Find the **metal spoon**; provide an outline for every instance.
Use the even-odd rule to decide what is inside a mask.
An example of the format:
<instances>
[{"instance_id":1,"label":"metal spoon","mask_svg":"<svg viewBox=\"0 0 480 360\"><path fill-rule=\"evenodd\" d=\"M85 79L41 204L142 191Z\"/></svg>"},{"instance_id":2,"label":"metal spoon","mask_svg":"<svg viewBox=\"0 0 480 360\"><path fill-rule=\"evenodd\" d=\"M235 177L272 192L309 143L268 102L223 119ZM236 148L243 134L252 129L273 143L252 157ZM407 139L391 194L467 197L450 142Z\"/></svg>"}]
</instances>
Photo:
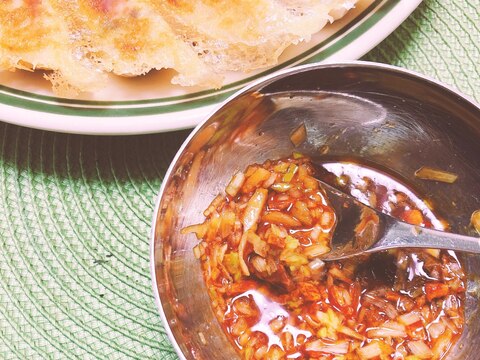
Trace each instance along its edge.
<instances>
[{"instance_id":1,"label":"metal spoon","mask_svg":"<svg viewBox=\"0 0 480 360\"><path fill-rule=\"evenodd\" d=\"M403 222L363 204L350 195L344 193L324 182L319 180L336 213L337 221L331 244L332 251L321 256L321 260L330 261L342 259L365 253L371 253L394 248L421 248L446 249L480 254L480 238L467 236L435 230L425 228Z\"/></svg>"}]
</instances>

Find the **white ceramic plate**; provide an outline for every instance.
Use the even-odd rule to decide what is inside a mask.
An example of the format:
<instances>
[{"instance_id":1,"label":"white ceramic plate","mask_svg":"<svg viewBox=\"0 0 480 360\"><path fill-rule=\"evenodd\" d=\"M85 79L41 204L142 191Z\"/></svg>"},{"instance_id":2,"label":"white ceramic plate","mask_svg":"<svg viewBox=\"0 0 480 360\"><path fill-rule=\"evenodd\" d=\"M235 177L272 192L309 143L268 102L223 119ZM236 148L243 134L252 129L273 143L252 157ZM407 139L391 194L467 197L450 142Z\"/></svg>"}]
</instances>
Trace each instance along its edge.
<instances>
[{"instance_id":1,"label":"white ceramic plate","mask_svg":"<svg viewBox=\"0 0 480 360\"><path fill-rule=\"evenodd\" d=\"M195 126L221 102L235 91L253 80L281 69L301 64L316 62L328 62L358 59L384 39L407 18L422 0L359 0L355 9L351 11L341 20L326 27L309 42L290 47L281 57L279 65L265 70L247 74L230 74L228 83L223 88L206 90L179 87L169 84L170 75L168 71L153 72L145 76L128 79L114 76L104 90L80 99L69 99L56 97L51 93L49 83L43 79L41 73L13 72L0 72L0 119L6 122L34 128L71 133L112 135L149 133L175 130Z\"/></svg>"}]
</instances>

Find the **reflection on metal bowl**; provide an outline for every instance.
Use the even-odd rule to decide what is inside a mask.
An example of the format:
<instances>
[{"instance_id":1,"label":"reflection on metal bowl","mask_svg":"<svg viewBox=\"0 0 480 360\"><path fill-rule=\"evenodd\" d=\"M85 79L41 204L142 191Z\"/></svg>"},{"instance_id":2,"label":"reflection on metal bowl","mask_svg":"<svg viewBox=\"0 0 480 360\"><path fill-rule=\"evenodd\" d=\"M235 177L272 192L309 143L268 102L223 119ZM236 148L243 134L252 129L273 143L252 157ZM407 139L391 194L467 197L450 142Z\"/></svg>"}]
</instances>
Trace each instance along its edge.
<instances>
[{"instance_id":1,"label":"reflection on metal bowl","mask_svg":"<svg viewBox=\"0 0 480 360\"><path fill-rule=\"evenodd\" d=\"M471 213L480 207L480 107L460 94L428 78L391 66L361 62L342 64L310 65L277 73L250 86L231 97L193 132L179 151L166 175L157 203L152 234L151 261L154 290L165 327L180 357L188 359L231 359L239 357L224 334L213 313L198 262L193 255L194 238L179 233L184 226L204 221L202 212L216 195L224 189L233 173L249 164L286 156L293 151L290 132L304 122L308 139L298 150L314 159L322 156L318 149L328 147L328 159L359 160L387 171L408 184L431 203L439 214L449 222L453 231L473 235L469 222ZM480 257L464 256L463 261L469 279L466 312L467 325L463 334L447 359L477 360L480 345ZM459 175L454 185L423 181L414 177L415 170L424 165L445 169Z\"/></svg>"}]
</instances>

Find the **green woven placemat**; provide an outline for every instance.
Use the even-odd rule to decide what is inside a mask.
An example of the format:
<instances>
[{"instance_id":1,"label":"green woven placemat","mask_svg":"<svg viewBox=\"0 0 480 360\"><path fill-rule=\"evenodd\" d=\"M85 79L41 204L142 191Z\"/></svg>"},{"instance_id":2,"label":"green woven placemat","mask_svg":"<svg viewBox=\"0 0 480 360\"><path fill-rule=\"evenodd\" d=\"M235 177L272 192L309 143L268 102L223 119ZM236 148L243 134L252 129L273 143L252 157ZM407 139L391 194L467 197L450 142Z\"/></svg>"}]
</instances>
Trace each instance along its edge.
<instances>
[{"instance_id":1,"label":"green woven placemat","mask_svg":"<svg viewBox=\"0 0 480 360\"><path fill-rule=\"evenodd\" d=\"M367 60L387 63L403 67L426 74L454 87L480 102L480 0L425 0L413 14L393 33L383 42L363 58Z\"/></svg>"},{"instance_id":2,"label":"green woven placemat","mask_svg":"<svg viewBox=\"0 0 480 360\"><path fill-rule=\"evenodd\" d=\"M188 131L157 135L124 137L92 137L55 134L0 124L0 359L57 359L80 358L123 359L129 358L156 359L177 359L165 334L155 306L150 285L148 236L155 197L167 167ZM426 0L401 27L378 47L367 55L364 59L390 63L426 73L459 89L479 100L480 78L477 62L480 57L479 0L466 1Z\"/></svg>"}]
</instances>

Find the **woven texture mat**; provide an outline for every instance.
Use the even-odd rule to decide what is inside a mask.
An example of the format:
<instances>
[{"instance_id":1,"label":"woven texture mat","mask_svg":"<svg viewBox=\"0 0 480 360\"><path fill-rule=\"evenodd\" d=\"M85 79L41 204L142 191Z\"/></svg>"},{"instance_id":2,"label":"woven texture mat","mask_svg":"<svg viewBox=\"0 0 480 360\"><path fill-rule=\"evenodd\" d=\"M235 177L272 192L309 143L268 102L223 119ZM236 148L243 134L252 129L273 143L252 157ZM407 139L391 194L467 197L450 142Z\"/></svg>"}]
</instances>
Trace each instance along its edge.
<instances>
[{"instance_id":1,"label":"woven texture mat","mask_svg":"<svg viewBox=\"0 0 480 360\"><path fill-rule=\"evenodd\" d=\"M177 359L165 333L155 306L150 283L149 264L149 230L154 201L167 166L189 131L147 136L117 137L90 137L55 134L0 124L0 359L92 358L109 359ZM480 39L479 0L469 1L430 0L424 2L404 24L378 47L366 56L366 60L390 63L422 72L445 82L480 100L479 49Z\"/></svg>"}]
</instances>

